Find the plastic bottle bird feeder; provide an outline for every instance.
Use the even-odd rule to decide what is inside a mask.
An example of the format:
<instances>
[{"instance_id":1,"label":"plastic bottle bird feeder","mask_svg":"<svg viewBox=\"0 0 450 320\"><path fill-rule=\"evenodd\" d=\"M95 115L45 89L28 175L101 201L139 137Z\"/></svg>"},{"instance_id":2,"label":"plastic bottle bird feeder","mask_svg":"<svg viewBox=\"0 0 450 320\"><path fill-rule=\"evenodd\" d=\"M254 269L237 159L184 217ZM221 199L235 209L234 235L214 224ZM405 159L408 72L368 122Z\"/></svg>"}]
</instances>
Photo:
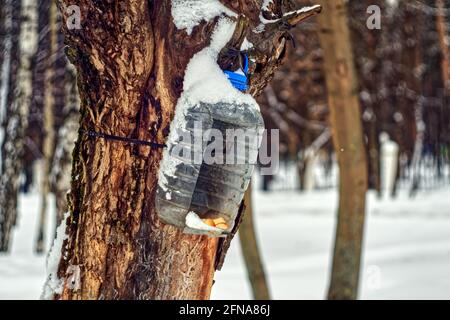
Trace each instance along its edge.
<instances>
[{"instance_id":1,"label":"plastic bottle bird feeder","mask_svg":"<svg viewBox=\"0 0 450 320\"><path fill-rule=\"evenodd\" d=\"M185 109L181 128L176 128L183 133L170 140L161 164L156 199L156 208L160 219L164 222L182 229L185 233L209 235L214 237L227 235L233 229L240 205L245 192L249 185L256 161L264 127L264 123L258 107L248 104L217 103L213 104L201 102ZM224 71L234 87L242 91L247 89L247 76L248 60L241 72ZM216 139L219 132L222 138L223 152L222 156L215 155L215 163L207 162L207 149ZM205 132L215 132L214 136L206 134L209 139L205 139ZM191 143L199 140L203 143Z\"/></svg>"}]
</instances>

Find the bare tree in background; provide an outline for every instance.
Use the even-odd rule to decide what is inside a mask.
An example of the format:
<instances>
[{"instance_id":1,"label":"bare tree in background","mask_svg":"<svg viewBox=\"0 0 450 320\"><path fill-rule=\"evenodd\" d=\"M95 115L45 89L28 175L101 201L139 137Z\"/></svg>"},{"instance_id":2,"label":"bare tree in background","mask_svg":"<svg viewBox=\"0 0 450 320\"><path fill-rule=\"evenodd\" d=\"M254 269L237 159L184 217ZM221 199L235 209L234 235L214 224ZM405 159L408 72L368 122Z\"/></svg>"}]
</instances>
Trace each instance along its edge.
<instances>
[{"instance_id":1,"label":"bare tree in background","mask_svg":"<svg viewBox=\"0 0 450 320\"><path fill-rule=\"evenodd\" d=\"M445 4L443 0L436 0L437 15L436 19L436 23L438 34L439 40L439 44L441 51L442 60L441 61L442 74L442 78L446 92L446 96L450 87L450 70L448 40L448 36L446 16L446 11Z\"/></svg>"},{"instance_id":2,"label":"bare tree in background","mask_svg":"<svg viewBox=\"0 0 450 320\"><path fill-rule=\"evenodd\" d=\"M40 0L38 3L38 44L37 51L35 55L33 71L32 96L32 103L30 107L25 141L26 147L26 151L24 157L24 167L25 179L22 190L25 194L31 191L38 191L41 186L41 163L43 156L42 148L44 136L43 125L43 118L45 91L45 79L49 56L49 36L50 32L49 27L49 10L50 0Z\"/></svg>"},{"instance_id":3,"label":"bare tree in background","mask_svg":"<svg viewBox=\"0 0 450 320\"><path fill-rule=\"evenodd\" d=\"M57 11L56 0L51 0L48 13L49 19L48 27L49 29L49 53L45 72L44 89L44 102L43 119L44 129L43 152L42 172L43 172L41 184L41 205L39 213L39 221L36 244L35 251L41 254L44 250L44 231L47 219L48 201L48 197L50 190L50 176L53 157L55 140L54 126L54 107L55 103L54 90L55 64L58 47L58 38Z\"/></svg>"},{"instance_id":4,"label":"bare tree in background","mask_svg":"<svg viewBox=\"0 0 450 320\"><path fill-rule=\"evenodd\" d=\"M0 9L0 40L1 38L0 45L0 82L2 78L3 80L3 72L4 74L3 67L4 57L5 53L5 49L7 33L6 31L7 25L6 17L9 13L7 12L10 6L11 5L6 2L8 1L3 1L1 6Z\"/></svg>"},{"instance_id":5,"label":"bare tree in background","mask_svg":"<svg viewBox=\"0 0 450 320\"><path fill-rule=\"evenodd\" d=\"M364 224L365 205L367 186L367 169L366 154L363 139L363 134L356 73L348 23L347 4L344 0L327 1L321 0L324 12L317 17L320 28L319 37L323 51L330 112L330 119L332 130L334 147L336 151L339 165L339 206L332 274L328 298L333 299L356 299L357 297Z\"/></svg>"},{"instance_id":6,"label":"bare tree in background","mask_svg":"<svg viewBox=\"0 0 450 320\"><path fill-rule=\"evenodd\" d=\"M13 68L16 58L18 61L17 75L11 78L14 82L9 81L8 97L3 122L4 137L2 145L1 155L2 159L1 163L2 169L0 180L0 230L0 250L7 251L10 245L11 231L17 217L17 201L23 160L24 144L24 136L27 125L28 113L32 98L32 63L37 45L37 1L33 0L22 0L18 8L18 1L13 1L11 14L13 18L13 24L20 20L20 26L15 26L10 34L14 39L12 47L16 49L18 53L17 57L11 56L11 66ZM13 16L18 9L20 13L20 19ZM16 45L15 33L20 30ZM11 50L11 55L15 52Z\"/></svg>"},{"instance_id":7,"label":"bare tree in background","mask_svg":"<svg viewBox=\"0 0 450 320\"><path fill-rule=\"evenodd\" d=\"M367 139L367 147L369 188L377 191L381 197L380 157L380 145L379 136L381 132L382 117L382 113L386 108L386 88L384 88L383 75L383 66L386 62L383 58L384 43L383 42L383 28L378 29L367 27L369 15L366 11L372 6L380 7L380 23L385 20L386 4L386 0L367 0L365 1L350 1L348 4L352 46L354 52L355 64L358 80L359 94L359 98L362 109L362 114L364 134Z\"/></svg>"}]
</instances>

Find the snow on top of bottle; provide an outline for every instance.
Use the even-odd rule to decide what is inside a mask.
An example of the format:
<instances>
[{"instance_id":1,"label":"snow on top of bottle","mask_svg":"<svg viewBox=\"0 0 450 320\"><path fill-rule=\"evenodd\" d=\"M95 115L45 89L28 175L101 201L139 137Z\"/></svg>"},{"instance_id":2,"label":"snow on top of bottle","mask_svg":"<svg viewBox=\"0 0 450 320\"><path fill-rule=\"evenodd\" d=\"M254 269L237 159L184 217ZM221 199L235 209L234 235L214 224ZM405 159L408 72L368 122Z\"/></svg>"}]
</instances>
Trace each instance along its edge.
<instances>
[{"instance_id":1,"label":"snow on top of bottle","mask_svg":"<svg viewBox=\"0 0 450 320\"><path fill-rule=\"evenodd\" d=\"M259 109L258 104L251 95L242 93L233 86L223 71L217 63L219 53L224 48L231 38L237 24L228 18L222 17L218 22L216 27L212 35L210 45L193 56L186 69L183 87L183 92L178 100L167 143L169 145L176 142L178 138L178 130L186 127L186 111L189 106L193 106L201 103L208 103L212 104L221 103L228 103L236 105L241 105L245 104ZM164 150L164 157L171 161L163 161L159 177L161 185L165 186L166 178L162 172L169 176L175 172L175 168L183 161L169 156L170 150Z\"/></svg>"},{"instance_id":2,"label":"snow on top of bottle","mask_svg":"<svg viewBox=\"0 0 450 320\"><path fill-rule=\"evenodd\" d=\"M189 36L192 32L193 28L203 21L207 22L220 15L225 14L231 17L235 17L238 15L225 6L218 0L172 0L172 15L174 23L179 30L185 29Z\"/></svg>"},{"instance_id":3,"label":"snow on top of bottle","mask_svg":"<svg viewBox=\"0 0 450 320\"><path fill-rule=\"evenodd\" d=\"M246 104L254 105L255 101L250 95L245 94L234 88L227 77L217 63L219 53L232 37L236 25L232 20L225 18L220 19L212 36L210 46L197 53L190 61L187 67L184 82L184 91L182 96L190 105L194 105L200 102L215 104L220 102L225 103Z\"/></svg>"}]
</instances>

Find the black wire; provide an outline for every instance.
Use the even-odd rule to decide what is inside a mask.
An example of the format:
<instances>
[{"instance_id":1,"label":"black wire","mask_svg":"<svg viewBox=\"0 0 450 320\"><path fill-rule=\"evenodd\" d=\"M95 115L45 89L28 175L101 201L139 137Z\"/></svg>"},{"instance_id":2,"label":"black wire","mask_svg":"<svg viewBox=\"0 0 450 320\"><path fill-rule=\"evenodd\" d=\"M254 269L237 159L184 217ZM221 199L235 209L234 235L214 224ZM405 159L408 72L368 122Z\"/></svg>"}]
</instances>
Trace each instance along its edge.
<instances>
[{"instance_id":1,"label":"black wire","mask_svg":"<svg viewBox=\"0 0 450 320\"><path fill-rule=\"evenodd\" d=\"M92 138L102 138L106 140L116 141L121 142L132 144L141 145L157 148L165 148L168 147L164 144L157 143L155 142L147 141L131 138L122 137L104 133L98 132L91 130L87 130L89 131L82 130L83 133Z\"/></svg>"}]
</instances>

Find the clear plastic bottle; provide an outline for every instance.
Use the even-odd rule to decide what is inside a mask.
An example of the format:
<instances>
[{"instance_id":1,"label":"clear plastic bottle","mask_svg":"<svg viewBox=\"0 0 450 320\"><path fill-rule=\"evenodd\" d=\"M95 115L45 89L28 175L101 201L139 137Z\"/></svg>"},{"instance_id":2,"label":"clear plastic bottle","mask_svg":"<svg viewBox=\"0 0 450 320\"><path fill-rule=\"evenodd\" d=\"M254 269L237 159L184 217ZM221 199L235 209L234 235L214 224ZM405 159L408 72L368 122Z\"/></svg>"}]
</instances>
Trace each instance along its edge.
<instances>
[{"instance_id":1,"label":"clear plastic bottle","mask_svg":"<svg viewBox=\"0 0 450 320\"><path fill-rule=\"evenodd\" d=\"M249 185L256 161L264 129L264 123L259 109L256 105L244 104L218 103L216 104L200 103L196 105L188 107L184 112L183 128L177 128L183 132L169 142L161 164L156 199L156 207L159 217L164 222L182 228L185 233L198 234L205 234L211 236L223 236L230 232L233 228L238 211L245 192ZM212 131L216 134L221 133L223 140L223 154L216 158L214 164L206 155L218 156L207 152L209 146L217 140Z\"/></svg>"}]
</instances>

